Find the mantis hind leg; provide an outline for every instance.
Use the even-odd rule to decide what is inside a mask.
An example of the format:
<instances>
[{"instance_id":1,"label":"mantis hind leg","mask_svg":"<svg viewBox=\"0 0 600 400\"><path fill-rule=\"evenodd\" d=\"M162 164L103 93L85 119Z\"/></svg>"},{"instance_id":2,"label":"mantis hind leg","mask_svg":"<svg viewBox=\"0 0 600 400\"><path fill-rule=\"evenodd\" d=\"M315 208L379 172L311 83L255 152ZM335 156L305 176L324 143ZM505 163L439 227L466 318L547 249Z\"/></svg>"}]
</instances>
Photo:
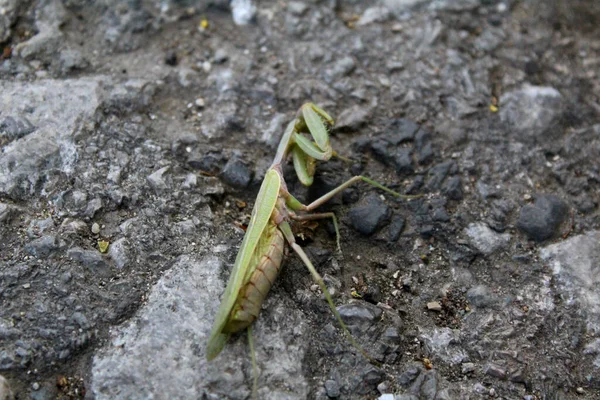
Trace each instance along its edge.
<instances>
[{"instance_id":1,"label":"mantis hind leg","mask_svg":"<svg viewBox=\"0 0 600 400\"><path fill-rule=\"evenodd\" d=\"M319 286L326 298L331 310L351 344L373 365L380 366L380 363L372 358L358 343L351 334L346 324L344 323L322 278L304 251L295 241L291 228L287 222L282 222L279 227L286 239L292 248L300 258L305 265L309 270L314 280Z\"/></svg>"},{"instance_id":2,"label":"mantis hind leg","mask_svg":"<svg viewBox=\"0 0 600 400\"><path fill-rule=\"evenodd\" d=\"M252 326L248 326L247 330L249 347L251 355L252 366L253 374L253 378L252 393L251 398L255 400L257 399L258 379L258 368L256 359L256 355L253 337L252 334Z\"/></svg>"},{"instance_id":3,"label":"mantis hind leg","mask_svg":"<svg viewBox=\"0 0 600 400\"><path fill-rule=\"evenodd\" d=\"M358 343L351 334L348 328L341 318L341 316L337 310L329 292L323 280L302 248L297 243L290 243L292 249L296 252L310 272L314 280L319 286L326 298L332 312L352 345L371 363L379 367L380 363L367 354L367 353Z\"/></svg>"}]
</instances>

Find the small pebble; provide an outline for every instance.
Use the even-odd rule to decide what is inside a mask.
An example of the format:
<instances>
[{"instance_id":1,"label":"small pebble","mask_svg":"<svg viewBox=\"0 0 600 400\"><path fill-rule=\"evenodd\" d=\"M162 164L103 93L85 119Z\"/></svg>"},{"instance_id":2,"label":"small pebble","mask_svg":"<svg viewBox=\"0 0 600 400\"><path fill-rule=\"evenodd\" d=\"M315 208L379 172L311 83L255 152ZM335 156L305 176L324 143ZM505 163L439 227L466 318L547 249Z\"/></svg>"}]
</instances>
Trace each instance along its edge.
<instances>
[{"instance_id":1,"label":"small pebble","mask_svg":"<svg viewBox=\"0 0 600 400\"><path fill-rule=\"evenodd\" d=\"M579 394L585 394L585 389L584 391L583 387L577 387L576 392Z\"/></svg>"},{"instance_id":2,"label":"small pebble","mask_svg":"<svg viewBox=\"0 0 600 400\"><path fill-rule=\"evenodd\" d=\"M388 389L388 385L384 382L382 382L377 385L377 389L382 395L389 390Z\"/></svg>"},{"instance_id":3,"label":"small pebble","mask_svg":"<svg viewBox=\"0 0 600 400\"><path fill-rule=\"evenodd\" d=\"M467 363L463 363L461 367L461 371L463 374L467 374L473 372L475 369L475 365L474 363L466 362Z\"/></svg>"},{"instance_id":4,"label":"small pebble","mask_svg":"<svg viewBox=\"0 0 600 400\"><path fill-rule=\"evenodd\" d=\"M40 384L38 382L34 382L32 385L32 389L35 391L39 390L40 388Z\"/></svg>"},{"instance_id":5,"label":"small pebble","mask_svg":"<svg viewBox=\"0 0 600 400\"><path fill-rule=\"evenodd\" d=\"M30 283L26 283L21 286L25 289L29 289L31 286L31 284Z\"/></svg>"},{"instance_id":6,"label":"small pebble","mask_svg":"<svg viewBox=\"0 0 600 400\"><path fill-rule=\"evenodd\" d=\"M100 225L97 223L93 223L91 229L92 233L94 234L98 234L100 231Z\"/></svg>"},{"instance_id":7,"label":"small pebble","mask_svg":"<svg viewBox=\"0 0 600 400\"><path fill-rule=\"evenodd\" d=\"M441 304L437 301L432 301L434 302L428 302L427 305L427 309L429 310L441 312L442 308Z\"/></svg>"}]
</instances>

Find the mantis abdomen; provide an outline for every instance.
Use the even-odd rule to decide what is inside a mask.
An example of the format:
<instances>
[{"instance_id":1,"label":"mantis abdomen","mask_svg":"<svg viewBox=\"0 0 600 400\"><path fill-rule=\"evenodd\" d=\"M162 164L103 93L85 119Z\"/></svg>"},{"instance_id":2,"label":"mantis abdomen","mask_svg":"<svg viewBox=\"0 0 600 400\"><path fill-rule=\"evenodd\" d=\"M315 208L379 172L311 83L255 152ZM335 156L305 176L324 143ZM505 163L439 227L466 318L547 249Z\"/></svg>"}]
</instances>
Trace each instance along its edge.
<instances>
[{"instance_id":1,"label":"mantis abdomen","mask_svg":"<svg viewBox=\"0 0 600 400\"><path fill-rule=\"evenodd\" d=\"M283 257L285 242L284 237L282 233L275 224L268 224L263 235L258 244L249 270L252 271L251 275L247 283L240 288L237 298L227 321L223 329L223 333L234 333L246 328L256 320L260 312L262 304L264 300L276 279L280 269Z\"/></svg>"}]
</instances>

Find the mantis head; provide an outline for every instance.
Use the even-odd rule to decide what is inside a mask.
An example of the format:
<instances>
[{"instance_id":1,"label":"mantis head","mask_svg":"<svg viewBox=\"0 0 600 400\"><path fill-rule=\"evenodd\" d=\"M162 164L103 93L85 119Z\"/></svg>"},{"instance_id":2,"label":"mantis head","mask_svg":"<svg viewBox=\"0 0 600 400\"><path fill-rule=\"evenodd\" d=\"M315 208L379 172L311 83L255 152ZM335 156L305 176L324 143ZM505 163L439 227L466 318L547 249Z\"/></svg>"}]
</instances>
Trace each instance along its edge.
<instances>
[{"instance_id":1,"label":"mantis head","mask_svg":"<svg viewBox=\"0 0 600 400\"><path fill-rule=\"evenodd\" d=\"M294 145L292 149L293 163L296 172L301 183L306 186L310 186L313 182L316 160L323 161L327 161L332 157L333 151L329 142L329 135L328 128L334 125L334 121L323 109L312 103L306 103L300 109L294 124L294 133L293 137ZM308 134L312 137L312 141L307 137L302 134Z\"/></svg>"}]
</instances>

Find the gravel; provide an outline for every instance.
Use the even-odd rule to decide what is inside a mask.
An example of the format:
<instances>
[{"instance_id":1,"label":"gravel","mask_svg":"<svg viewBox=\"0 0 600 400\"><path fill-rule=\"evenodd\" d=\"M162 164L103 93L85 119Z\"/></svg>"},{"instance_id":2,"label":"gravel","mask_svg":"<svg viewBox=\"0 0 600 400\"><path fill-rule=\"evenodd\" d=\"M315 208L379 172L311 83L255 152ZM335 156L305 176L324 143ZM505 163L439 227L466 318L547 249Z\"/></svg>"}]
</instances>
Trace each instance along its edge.
<instances>
[{"instance_id":1,"label":"gravel","mask_svg":"<svg viewBox=\"0 0 600 400\"><path fill-rule=\"evenodd\" d=\"M372 366L347 340L302 262L290 253L253 329L259 369L258 398L272 399L378 398L415 399L485 398L590 400L600 398L600 315L596 281L598 258L600 155L597 90L600 84L594 67L600 53L597 45L599 6L589 1L384 0L370 4L358 1L272 2L215 0L199 2L165 0L84 2L0 0L0 374L0 389L19 398L162 398L248 398L253 381L246 335L235 335L214 363L203 357L211 324L255 204L256 194L284 129L304 102L311 101L323 107L338 123L330 133L332 149L349 160L316 161L315 183L307 190L297 180L289 162L284 165L287 190L306 205L354 175L365 175L401 193L423 195L413 200L398 199L360 182L317 209L338 215L342 253L337 252L330 219L291 224L300 243L335 293L334 299L357 340L383 367Z\"/></svg>"},{"instance_id":2,"label":"gravel","mask_svg":"<svg viewBox=\"0 0 600 400\"><path fill-rule=\"evenodd\" d=\"M534 204L522 206L517 224L520 230L526 234L529 238L539 242L546 240L556 235L560 227L561 223L567 219L569 209L565 202L556 196L552 195L541 195L536 197Z\"/></svg>"}]
</instances>

